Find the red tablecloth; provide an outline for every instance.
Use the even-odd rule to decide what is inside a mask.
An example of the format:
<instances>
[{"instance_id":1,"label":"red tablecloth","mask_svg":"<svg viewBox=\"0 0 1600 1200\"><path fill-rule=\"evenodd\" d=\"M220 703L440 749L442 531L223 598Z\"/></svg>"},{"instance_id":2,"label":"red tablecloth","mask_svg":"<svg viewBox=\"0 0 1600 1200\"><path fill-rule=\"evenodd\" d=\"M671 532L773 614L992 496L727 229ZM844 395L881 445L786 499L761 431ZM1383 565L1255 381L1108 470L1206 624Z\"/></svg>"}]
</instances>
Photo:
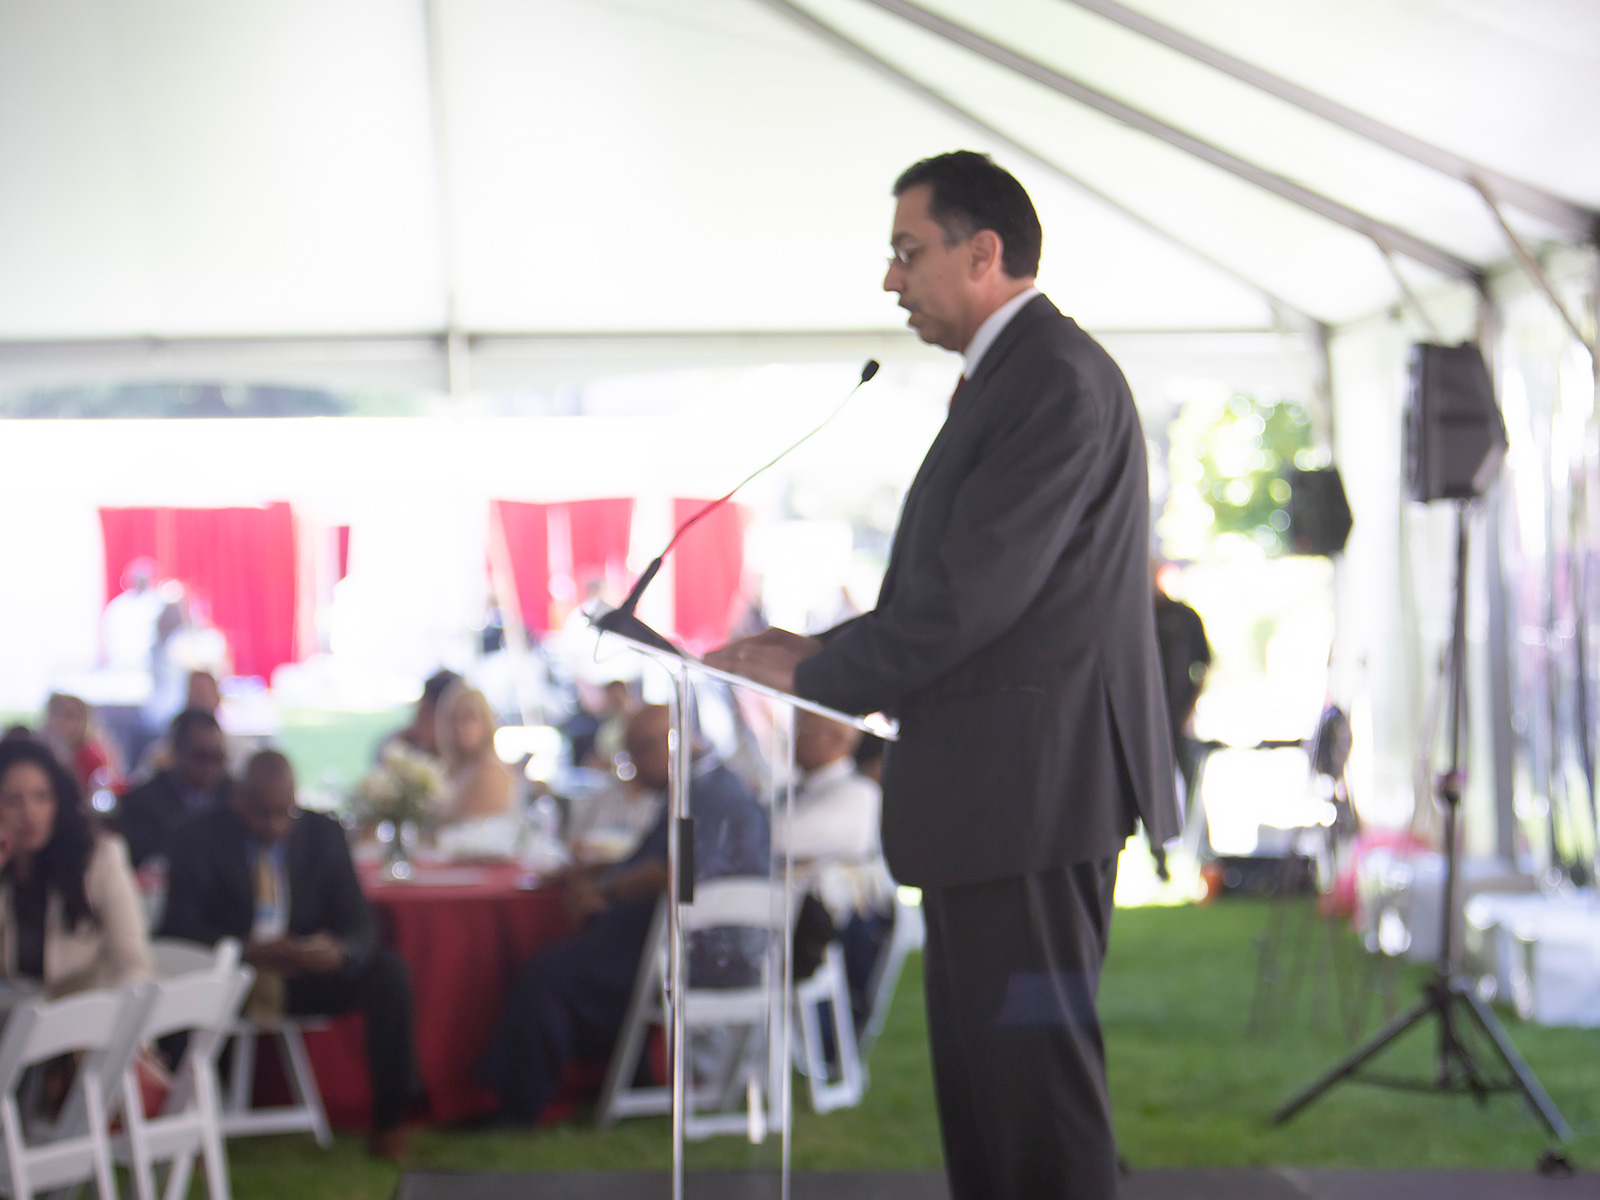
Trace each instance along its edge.
<instances>
[{"instance_id":1,"label":"red tablecloth","mask_svg":"<svg viewBox=\"0 0 1600 1200\"><path fill-rule=\"evenodd\" d=\"M418 878L405 884L383 883L376 871L363 871L363 883L392 944L409 965L414 995L419 1066L429 1097L433 1122L452 1123L494 1110L496 1096L472 1082L471 1072L500 1015L501 1008L518 971L534 950L566 935L571 929L558 889L518 887L519 867L418 868ZM339 1128L366 1129L370 1116L370 1094L365 1063L363 1018L355 1014L335 1020L329 1029L306 1034L306 1042L330 1122Z\"/></svg>"}]
</instances>

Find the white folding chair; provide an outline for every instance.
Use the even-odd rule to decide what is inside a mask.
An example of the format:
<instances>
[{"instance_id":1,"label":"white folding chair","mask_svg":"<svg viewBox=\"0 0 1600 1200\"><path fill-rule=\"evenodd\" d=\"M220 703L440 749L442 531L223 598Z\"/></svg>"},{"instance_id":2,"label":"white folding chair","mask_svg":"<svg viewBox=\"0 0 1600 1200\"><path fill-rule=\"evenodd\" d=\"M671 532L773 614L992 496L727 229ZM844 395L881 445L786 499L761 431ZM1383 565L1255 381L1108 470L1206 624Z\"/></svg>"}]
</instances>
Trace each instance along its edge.
<instances>
[{"instance_id":1,"label":"white folding chair","mask_svg":"<svg viewBox=\"0 0 1600 1200\"><path fill-rule=\"evenodd\" d=\"M235 966L225 971L188 972L159 980L138 1040L144 1044L181 1031L189 1034L185 1051L160 1114L146 1118L135 1069L123 1072L123 1130L112 1138L114 1161L131 1167L138 1200L155 1200L154 1164L170 1162L164 1200L182 1200L187 1195L195 1154L203 1156L209 1200L230 1200L229 1172L221 1135L220 1088L216 1073L216 1060L255 974L251 968Z\"/></svg>"},{"instance_id":2,"label":"white folding chair","mask_svg":"<svg viewBox=\"0 0 1600 1200\"><path fill-rule=\"evenodd\" d=\"M138 1036L155 993L154 985L143 984L123 989L90 991L56 1001L30 1000L13 1009L0 1036L0 1135L3 1139L0 1191L14 1200L31 1200L37 1191L68 1187L94 1180L101 1200L117 1200L107 1124L119 1105L121 1081L138 1043ZM59 1118L52 1122L27 1119L16 1095L26 1069L78 1051L83 1054Z\"/></svg>"},{"instance_id":3,"label":"white folding chair","mask_svg":"<svg viewBox=\"0 0 1600 1200\"><path fill-rule=\"evenodd\" d=\"M222 938L213 946L172 938L156 938L150 942L155 974L159 979L199 972L228 973L238 966L241 958L241 945L235 938Z\"/></svg>"},{"instance_id":4,"label":"white folding chair","mask_svg":"<svg viewBox=\"0 0 1600 1200\"><path fill-rule=\"evenodd\" d=\"M746 1133L754 1143L764 1139L769 1122L781 1119L782 1050L767 1033L775 1029L782 1010L780 942L770 936L755 984L734 988L687 987L682 1001L687 1039L719 1030L724 1043L716 1048L714 1063L686 1088L685 1136L693 1140L725 1133ZM671 1110L671 1090L669 1086L633 1087L650 1027L665 1025L666 901L661 902L637 974L632 1002L610 1064L597 1111L597 1123L608 1126L623 1116L658 1114ZM694 903L684 907L681 917L685 940L697 932L723 928L773 929L782 925L782 886L772 880L759 877L714 879L697 884Z\"/></svg>"},{"instance_id":5,"label":"white folding chair","mask_svg":"<svg viewBox=\"0 0 1600 1200\"><path fill-rule=\"evenodd\" d=\"M658 904L641 955L628 1011L608 1065L608 1070L596 1110L596 1123L604 1128L627 1116L655 1115L671 1111L671 1088L655 1086L636 1087L633 1082L639 1069L650 1028L666 1025L662 997L666 951L666 901L664 897Z\"/></svg>"},{"instance_id":6,"label":"white folding chair","mask_svg":"<svg viewBox=\"0 0 1600 1200\"><path fill-rule=\"evenodd\" d=\"M827 946L822 960L809 977L795 985L795 1016L801 1036L795 1044L798 1066L807 1079L813 1110L819 1114L859 1104L865 1091L865 1078L858 1052L843 953L837 941ZM837 1074L835 1079L826 1056L822 1034L825 1006L827 1019L832 1028Z\"/></svg>"},{"instance_id":7,"label":"white folding chair","mask_svg":"<svg viewBox=\"0 0 1600 1200\"><path fill-rule=\"evenodd\" d=\"M872 998L869 1019L859 1039L859 1058L864 1063L871 1048L882 1031L906 957L913 951L920 951L924 947L926 935L925 921L920 903L910 904L897 893L894 923L888 944L875 965L869 987L869 993Z\"/></svg>"},{"instance_id":8,"label":"white folding chair","mask_svg":"<svg viewBox=\"0 0 1600 1200\"><path fill-rule=\"evenodd\" d=\"M236 1017L225 1033L233 1040L232 1060L223 1102L221 1128L224 1138L295 1132L310 1132L324 1150L332 1145L332 1137L303 1038L304 1031L329 1027L325 1019L286 1017L267 1025ZM169 977L195 972L229 973L239 964L241 951L238 940L224 937L214 947L173 939L156 939L151 943L158 976ZM291 1093L291 1104L258 1108L252 1107L257 1043L262 1035L278 1038L281 1062Z\"/></svg>"},{"instance_id":9,"label":"white folding chair","mask_svg":"<svg viewBox=\"0 0 1600 1200\"><path fill-rule=\"evenodd\" d=\"M332 1144L332 1136L302 1033L329 1027L329 1022L321 1017L285 1017L270 1023L260 1023L244 1018L237 1019L228 1030L233 1040L233 1054L223 1112L222 1131L226 1138L297 1132L311 1132L318 1146L327 1150ZM256 1048L261 1036L277 1038L281 1064L292 1096L290 1104L253 1108Z\"/></svg>"}]
</instances>

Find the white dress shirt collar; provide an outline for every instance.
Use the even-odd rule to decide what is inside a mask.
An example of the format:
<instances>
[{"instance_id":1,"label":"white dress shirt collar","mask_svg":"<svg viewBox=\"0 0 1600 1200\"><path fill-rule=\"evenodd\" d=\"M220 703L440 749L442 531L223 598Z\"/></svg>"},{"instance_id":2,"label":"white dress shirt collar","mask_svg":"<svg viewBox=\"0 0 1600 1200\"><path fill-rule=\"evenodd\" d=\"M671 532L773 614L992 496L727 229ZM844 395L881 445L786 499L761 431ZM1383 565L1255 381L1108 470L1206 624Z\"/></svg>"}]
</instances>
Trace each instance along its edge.
<instances>
[{"instance_id":1,"label":"white dress shirt collar","mask_svg":"<svg viewBox=\"0 0 1600 1200\"><path fill-rule=\"evenodd\" d=\"M1004 328L1022 307L1040 293L1036 287L1029 287L996 309L980 326L963 353L964 364L962 375L967 380L972 379L984 355Z\"/></svg>"},{"instance_id":2,"label":"white dress shirt collar","mask_svg":"<svg viewBox=\"0 0 1600 1200\"><path fill-rule=\"evenodd\" d=\"M851 756L847 755L804 775L797 793L812 793L826 788L840 780L847 778L855 772L855 764Z\"/></svg>"}]
</instances>

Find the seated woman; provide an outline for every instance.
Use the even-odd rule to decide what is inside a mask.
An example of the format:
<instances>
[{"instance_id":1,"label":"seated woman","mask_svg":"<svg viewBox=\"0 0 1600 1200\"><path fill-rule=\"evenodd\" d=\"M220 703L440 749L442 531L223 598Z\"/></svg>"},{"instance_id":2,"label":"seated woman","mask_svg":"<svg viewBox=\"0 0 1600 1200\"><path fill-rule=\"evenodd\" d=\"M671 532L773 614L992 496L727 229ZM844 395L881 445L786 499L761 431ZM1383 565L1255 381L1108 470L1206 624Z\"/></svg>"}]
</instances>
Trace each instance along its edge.
<instances>
[{"instance_id":1,"label":"seated woman","mask_svg":"<svg viewBox=\"0 0 1600 1200\"><path fill-rule=\"evenodd\" d=\"M89 705L79 697L60 693L52 693L47 700L42 734L44 740L73 773L83 796L91 796L97 789L114 787L120 780L120 768L115 750L95 727Z\"/></svg>"},{"instance_id":2,"label":"seated woman","mask_svg":"<svg viewBox=\"0 0 1600 1200\"><path fill-rule=\"evenodd\" d=\"M0 978L37 981L52 996L135 983L151 975L152 961L141 902L122 839L102 831L82 803L75 779L43 743L19 739L0 743Z\"/></svg>"},{"instance_id":3,"label":"seated woman","mask_svg":"<svg viewBox=\"0 0 1600 1200\"><path fill-rule=\"evenodd\" d=\"M458 684L445 693L438 708L438 741L448 782L444 813L445 822L466 822L511 813L516 784L509 769L496 756L493 745L496 722L486 697L478 690Z\"/></svg>"}]
</instances>

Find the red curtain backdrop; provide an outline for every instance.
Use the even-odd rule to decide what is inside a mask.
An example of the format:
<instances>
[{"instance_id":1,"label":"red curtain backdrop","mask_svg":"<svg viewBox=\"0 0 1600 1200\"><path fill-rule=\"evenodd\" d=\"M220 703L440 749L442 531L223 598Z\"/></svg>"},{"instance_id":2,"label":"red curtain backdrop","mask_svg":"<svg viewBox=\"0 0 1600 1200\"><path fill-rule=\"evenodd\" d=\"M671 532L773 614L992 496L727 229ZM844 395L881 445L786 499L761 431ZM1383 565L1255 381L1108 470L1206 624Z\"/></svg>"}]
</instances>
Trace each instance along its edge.
<instances>
[{"instance_id":1,"label":"red curtain backdrop","mask_svg":"<svg viewBox=\"0 0 1600 1200\"><path fill-rule=\"evenodd\" d=\"M212 624L224 634L230 647L235 673L270 678L273 668L295 659L296 559L294 519L288 503L274 503L262 508L185 509L181 508L102 508L99 512L104 541L107 602L120 592L124 569L134 558L147 557L156 561L160 578L180 580L191 597L206 603Z\"/></svg>"},{"instance_id":2,"label":"red curtain backdrop","mask_svg":"<svg viewBox=\"0 0 1600 1200\"><path fill-rule=\"evenodd\" d=\"M627 583L627 564L634 505L633 499L598 499L572 502L565 505L569 522L573 578L580 601L585 583L590 578L619 583Z\"/></svg>"},{"instance_id":3,"label":"red curtain backdrop","mask_svg":"<svg viewBox=\"0 0 1600 1200\"><path fill-rule=\"evenodd\" d=\"M499 500L491 502L491 521L497 523L505 539L523 622L530 632L541 633L549 630L550 588L549 536L549 505ZM491 527L491 537L500 536Z\"/></svg>"},{"instance_id":4,"label":"red curtain backdrop","mask_svg":"<svg viewBox=\"0 0 1600 1200\"><path fill-rule=\"evenodd\" d=\"M552 628L552 599L558 599L560 612L582 601L584 582L593 577L617 587L628 583L627 562L634 504L633 499L600 499L549 504L494 500L492 517L504 532L524 622L531 632L545 632ZM551 525L556 524L562 537L552 538Z\"/></svg>"},{"instance_id":5,"label":"red curtain backdrop","mask_svg":"<svg viewBox=\"0 0 1600 1200\"><path fill-rule=\"evenodd\" d=\"M693 651L698 653L725 642L734 619L744 567L744 531L748 514L742 506L731 503L713 511L686 533L673 551L675 562L675 627L678 637ZM674 499L674 529L681 526L709 503L704 500Z\"/></svg>"}]
</instances>

